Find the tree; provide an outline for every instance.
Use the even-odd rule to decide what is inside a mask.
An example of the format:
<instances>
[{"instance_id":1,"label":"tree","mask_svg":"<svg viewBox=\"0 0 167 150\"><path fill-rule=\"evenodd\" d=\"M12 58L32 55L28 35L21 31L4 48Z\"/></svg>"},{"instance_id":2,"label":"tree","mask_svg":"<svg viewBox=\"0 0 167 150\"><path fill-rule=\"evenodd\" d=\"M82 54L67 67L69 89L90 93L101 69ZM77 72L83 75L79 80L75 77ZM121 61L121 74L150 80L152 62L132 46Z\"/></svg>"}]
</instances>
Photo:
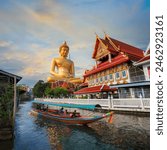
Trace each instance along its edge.
<instances>
[{"instance_id":1,"label":"tree","mask_svg":"<svg viewBox=\"0 0 167 150\"><path fill-rule=\"evenodd\" d=\"M53 89L49 88L51 87L46 87L44 92L47 97L53 97L54 95Z\"/></svg>"},{"instance_id":2,"label":"tree","mask_svg":"<svg viewBox=\"0 0 167 150\"><path fill-rule=\"evenodd\" d=\"M44 81L43 80L39 80L35 85L33 89L33 92L34 96L40 98L46 96L45 93L45 89L48 87L50 87L49 83L44 83Z\"/></svg>"},{"instance_id":3,"label":"tree","mask_svg":"<svg viewBox=\"0 0 167 150\"><path fill-rule=\"evenodd\" d=\"M69 93L67 89L60 87L58 87L53 90L54 96L55 97L59 98L63 97L67 97Z\"/></svg>"}]
</instances>

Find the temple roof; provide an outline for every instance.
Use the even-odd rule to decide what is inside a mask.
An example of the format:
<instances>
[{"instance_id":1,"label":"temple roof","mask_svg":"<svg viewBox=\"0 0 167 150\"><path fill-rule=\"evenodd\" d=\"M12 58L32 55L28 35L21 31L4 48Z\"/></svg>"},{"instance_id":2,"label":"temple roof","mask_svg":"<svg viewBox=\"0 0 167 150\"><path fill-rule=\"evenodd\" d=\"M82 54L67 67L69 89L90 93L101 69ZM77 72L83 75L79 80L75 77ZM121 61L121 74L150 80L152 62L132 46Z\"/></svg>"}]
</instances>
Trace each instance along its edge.
<instances>
[{"instance_id":1,"label":"temple roof","mask_svg":"<svg viewBox=\"0 0 167 150\"><path fill-rule=\"evenodd\" d=\"M105 92L111 91L110 87L106 85L99 85L101 86L96 86L84 88L79 90L73 93L76 94L85 94L92 93Z\"/></svg>"},{"instance_id":2,"label":"temple roof","mask_svg":"<svg viewBox=\"0 0 167 150\"><path fill-rule=\"evenodd\" d=\"M92 58L96 59L95 58L97 53L99 43L100 43L105 47L106 47L108 51L110 51L111 54L115 54L113 55L120 53L118 52L123 52L127 54L129 56L130 60L134 61L138 61L140 59L144 56L143 52L144 51L138 48L125 43L112 38L107 35L106 34L105 39L102 39L97 36L96 39L95 47L93 53Z\"/></svg>"},{"instance_id":3,"label":"temple roof","mask_svg":"<svg viewBox=\"0 0 167 150\"><path fill-rule=\"evenodd\" d=\"M147 49L144 54L144 55L141 59L134 63L134 65L137 65L135 66L140 65L150 62L150 49L149 45Z\"/></svg>"},{"instance_id":4,"label":"temple roof","mask_svg":"<svg viewBox=\"0 0 167 150\"><path fill-rule=\"evenodd\" d=\"M79 87L88 87L88 83L86 82L85 82L81 84L80 83Z\"/></svg>"},{"instance_id":5,"label":"temple roof","mask_svg":"<svg viewBox=\"0 0 167 150\"><path fill-rule=\"evenodd\" d=\"M128 55L133 56L134 59L136 56L136 59L141 59L139 58L143 57L143 53L144 51L140 49L125 43L117 40L110 37L106 36L106 40L111 40L120 50L122 52L126 53Z\"/></svg>"},{"instance_id":6,"label":"temple roof","mask_svg":"<svg viewBox=\"0 0 167 150\"><path fill-rule=\"evenodd\" d=\"M103 63L97 65L97 67L94 67L94 68L90 70L85 72L84 77L86 77L90 75L104 70L115 66L119 64L124 63L130 60L129 59L126 55L125 55L121 53L120 54L112 59L111 62L107 61Z\"/></svg>"},{"instance_id":7,"label":"temple roof","mask_svg":"<svg viewBox=\"0 0 167 150\"><path fill-rule=\"evenodd\" d=\"M145 56L141 59L135 63L133 64L144 63L150 61L150 55L146 56Z\"/></svg>"}]
</instances>

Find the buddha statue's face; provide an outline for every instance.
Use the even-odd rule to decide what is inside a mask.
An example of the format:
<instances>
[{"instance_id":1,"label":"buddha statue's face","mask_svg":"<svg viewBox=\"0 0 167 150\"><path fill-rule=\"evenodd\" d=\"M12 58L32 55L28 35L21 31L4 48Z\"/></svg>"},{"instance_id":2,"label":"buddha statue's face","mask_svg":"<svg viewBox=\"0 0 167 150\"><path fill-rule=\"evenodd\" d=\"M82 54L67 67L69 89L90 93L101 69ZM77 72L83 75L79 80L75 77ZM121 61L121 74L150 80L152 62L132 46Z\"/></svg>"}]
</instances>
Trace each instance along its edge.
<instances>
[{"instance_id":1,"label":"buddha statue's face","mask_svg":"<svg viewBox=\"0 0 167 150\"><path fill-rule=\"evenodd\" d=\"M69 50L68 47L62 47L60 51L60 55L63 57L67 57L68 55Z\"/></svg>"}]
</instances>

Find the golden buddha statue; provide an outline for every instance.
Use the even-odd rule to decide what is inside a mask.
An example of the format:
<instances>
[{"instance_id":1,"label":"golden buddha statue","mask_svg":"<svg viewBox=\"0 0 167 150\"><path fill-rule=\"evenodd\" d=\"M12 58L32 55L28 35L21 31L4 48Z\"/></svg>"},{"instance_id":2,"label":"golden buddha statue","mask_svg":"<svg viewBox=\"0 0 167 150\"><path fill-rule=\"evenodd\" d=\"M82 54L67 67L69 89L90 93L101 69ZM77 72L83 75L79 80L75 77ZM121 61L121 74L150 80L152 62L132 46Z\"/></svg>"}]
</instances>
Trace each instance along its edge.
<instances>
[{"instance_id":1,"label":"golden buddha statue","mask_svg":"<svg viewBox=\"0 0 167 150\"><path fill-rule=\"evenodd\" d=\"M51 68L50 72L52 76L48 77L48 82L63 81L65 81L73 83L80 83L83 81L79 78L75 78L74 76L75 76L74 64L72 60L68 59L67 58L69 51L69 47L65 41L64 44L60 46L59 51L60 56L57 58L53 58L52 62L51 63ZM55 72L55 68L57 68L57 69Z\"/></svg>"}]
</instances>

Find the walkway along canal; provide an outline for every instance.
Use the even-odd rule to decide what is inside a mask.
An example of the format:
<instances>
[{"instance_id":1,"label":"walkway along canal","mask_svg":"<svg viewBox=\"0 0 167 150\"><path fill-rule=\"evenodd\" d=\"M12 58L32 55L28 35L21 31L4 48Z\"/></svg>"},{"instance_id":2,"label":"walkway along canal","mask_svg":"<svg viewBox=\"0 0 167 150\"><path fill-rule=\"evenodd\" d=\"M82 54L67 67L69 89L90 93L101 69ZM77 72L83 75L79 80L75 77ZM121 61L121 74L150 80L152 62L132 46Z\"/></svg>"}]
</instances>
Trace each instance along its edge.
<instances>
[{"instance_id":1,"label":"walkway along canal","mask_svg":"<svg viewBox=\"0 0 167 150\"><path fill-rule=\"evenodd\" d=\"M111 98L107 99L68 99L62 98L64 99L52 98L35 98L35 100L47 102L58 103L78 104L90 104L97 105L97 104L101 106L103 108L101 109L112 110L126 111L139 112L150 112L150 99L148 98L127 98L115 99Z\"/></svg>"},{"instance_id":2,"label":"walkway along canal","mask_svg":"<svg viewBox=\"0 0 167 150\"><path fill-rule=\"evenodd\" d=\"M126 150L124 149L133 150L150 150L150 132L149 130L150 126L149 121L149 117L129 115L119 114L114 114L113 120L113 124L109 124L104 120L91 124L88 126L76 126L66 125L59 123L34 117L28 114L32 105L32 101L26 101L28 102L23 102L19 105L19 109L16 114L15 129L14 150L48 150L58 149L59 150L95 150L93 149L100 150L104 149L107 150ZM90 113L90 111L82 110L82 113Z\"/></svg>"}]
</instances>

